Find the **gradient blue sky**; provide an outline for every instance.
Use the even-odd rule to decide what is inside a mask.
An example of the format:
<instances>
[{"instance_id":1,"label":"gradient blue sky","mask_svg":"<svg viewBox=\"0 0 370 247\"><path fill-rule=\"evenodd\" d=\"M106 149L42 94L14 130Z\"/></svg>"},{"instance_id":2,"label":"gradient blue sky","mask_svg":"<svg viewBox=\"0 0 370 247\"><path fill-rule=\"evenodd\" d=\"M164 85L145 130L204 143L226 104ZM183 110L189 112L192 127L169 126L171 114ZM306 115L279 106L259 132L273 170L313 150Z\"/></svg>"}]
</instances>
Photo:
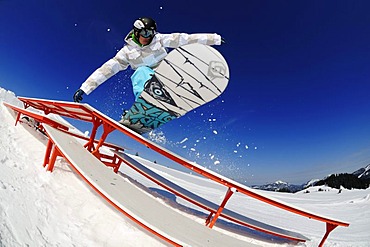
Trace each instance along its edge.
<instances>
[{"instance_id":1,"label":"gradient blue sky","mask_svg":"<svg viewBox=\"0 0 370 247\"><path fill-rule=\"evenodd\" d=\"M150 16L157 20L158 28L161 33L182 32L216 32L222 35L228 43L216 47L227 59L231 72L230 84L222 96L209 104L160 128L166 138L166 147L187 158L246 184L262 184L280 179L293 183L303 183L312 178L321 178L331 173L351 172L370 163L370 28L369 1L331 1L327 0L307 1L242 1L231 0L221 4L214 1L187 1L181 4L177 1L97 1L81 1L1 0L0 8L0 87L13 91L16 95L61 100L71 100L74 92L93 71L117 52L123 46L123 38L130 30L135 19L141 16ZM115 119L133 103L133 97L129 77L133 71L129 70L116 75L83 100ZM111 137L113 141L139 152L142 156L162 162L150 152L127 139L118 133Z\"/></svg>"}]
</instances>

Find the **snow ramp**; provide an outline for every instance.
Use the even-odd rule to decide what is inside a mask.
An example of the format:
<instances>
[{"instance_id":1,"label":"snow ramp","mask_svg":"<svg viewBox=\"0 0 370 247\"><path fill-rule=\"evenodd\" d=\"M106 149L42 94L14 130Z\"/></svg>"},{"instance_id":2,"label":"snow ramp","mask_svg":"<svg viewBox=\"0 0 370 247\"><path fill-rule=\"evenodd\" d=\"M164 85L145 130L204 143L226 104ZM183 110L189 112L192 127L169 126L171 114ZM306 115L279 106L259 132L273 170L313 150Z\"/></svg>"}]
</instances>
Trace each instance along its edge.
<instances>
[{"instance_id":1,"label":"snow ramp","mask_svg":"<svg viewBox=\"0 0 370 247\"><path fill-rule=\"evenodd\" d=\"M154 234L167 242L176 246L256 246L256 245L237 239L206 227L185 216L162 203L151 195L135 186L127 179L113 172L86 149L74 138L68 134L49 126L45 125L44 127L50 139L54 145L54 150L51 156L50 164L54 162L57 156L62 156L66 159L73 169L81 178L114 207L135 222Z\"/></svg>"}]
</instances>

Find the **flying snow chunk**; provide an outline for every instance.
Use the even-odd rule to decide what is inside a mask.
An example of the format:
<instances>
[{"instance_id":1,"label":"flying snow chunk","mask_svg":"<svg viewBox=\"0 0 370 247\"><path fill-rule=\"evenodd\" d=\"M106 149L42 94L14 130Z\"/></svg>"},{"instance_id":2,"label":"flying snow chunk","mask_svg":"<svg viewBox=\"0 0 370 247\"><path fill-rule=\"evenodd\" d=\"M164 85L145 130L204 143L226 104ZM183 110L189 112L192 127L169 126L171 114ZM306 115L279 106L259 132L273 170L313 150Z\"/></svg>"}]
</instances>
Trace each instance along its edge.
<instances>
[{"instance_id":1,"label":"flying snow chunk","mask_svg":"<svg viewBox=\"0 0 370 247\"><path fill-rule=\"evenodd\" d=\"M188 138L184 138L183 140L178 143L182 144L188 140Z\"/></svg>"},{"instance_id":2,"label":"flying snow chunk","mask_svg":"<svg viewBox=\"0 0 370 247\"><path fill-rule=\"evenodd\" d=\"M109 32L112 30L109 28L106 30Z\"/></svg>"},{"instance_id":3,"label":"flying snow chunk","mask_svg":"<svg viewBox=\"0 0 370 247\"><path fill-rule=\"evenodd\" d=\"M155 131L153 130L149 132L149 138L150 140L155 142L158 143L162 144L166 144L167 140L165 134L161 131Z\"/></svg>"},{"instance_id":4,"label":"flying snow chunk","mask_svg":"<svg viewBox=\"0 0 370 247\"><path fill-rule=\"evenodd\" d=\"M219 133L215 130L213 130L213 133L217 135Z\"/></svg>"},{"instance_id":5,"label":"flying snow chunk","mask_svg":"<svg viewBox=\"0 0 370 247\"><path fill-rule=\"evenodd\" d=\"M219 165L220 164L220 160L219 162L218 160L214 162L214 165Z\"/></svg>"},{"instance_id":6,"label":"flying snow chunk","mask_svg":"<svg viewBox=\"0 0 370 247\"><path fill-rule=\"evenodd\" d=\"M248 145L245 145L245 148L248 149L249 149Z\"/></svg>"}]
</instances>

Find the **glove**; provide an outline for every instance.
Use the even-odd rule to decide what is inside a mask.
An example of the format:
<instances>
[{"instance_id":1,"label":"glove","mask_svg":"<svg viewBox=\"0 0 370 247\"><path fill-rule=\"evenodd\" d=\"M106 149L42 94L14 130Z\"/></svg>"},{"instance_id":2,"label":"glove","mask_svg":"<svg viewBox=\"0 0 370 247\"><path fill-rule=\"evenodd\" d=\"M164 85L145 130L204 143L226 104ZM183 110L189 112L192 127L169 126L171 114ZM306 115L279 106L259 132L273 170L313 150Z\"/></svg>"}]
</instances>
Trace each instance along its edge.
<instances>
[{"instance_id":1,"label":"glove","mask_svg":"<svg viewBox=\"0 0 370 247\"><path fill-rule=\"evenodd\" d=\"M78 89L73 96L74 103L75 102L80 103L78 102L82 101L83 97L81 96L84 95L84 91L80 89Z\"/></svg>"},{"instance_id":2,"label":"glove","mask_svg":"<svg viewBox=\"0 0 370 247\"><path fill-rule=\"evenodd\" d=\"M221 38L221 44L225 44L226 42L224 38L222 36Z\"/></svg>"}]
</instances>

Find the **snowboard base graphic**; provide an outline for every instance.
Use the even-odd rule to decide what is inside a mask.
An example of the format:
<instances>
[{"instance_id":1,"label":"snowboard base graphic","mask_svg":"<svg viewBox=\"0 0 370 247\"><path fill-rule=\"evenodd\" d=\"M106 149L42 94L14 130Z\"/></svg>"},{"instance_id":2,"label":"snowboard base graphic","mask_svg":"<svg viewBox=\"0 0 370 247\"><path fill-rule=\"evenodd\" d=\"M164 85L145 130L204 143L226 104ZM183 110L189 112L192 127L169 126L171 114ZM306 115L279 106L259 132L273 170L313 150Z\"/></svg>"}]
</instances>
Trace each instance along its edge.
<instances>
[{"instance_id":1,"label":"snowboard base graphic","mask_svg":"<svg viewBox=\"0 0 370 247\"><path fill-rule=\"evenodd\" d=\"M219 96L226 89L229 79L229 69L227 63L221 54L216 50L210 46L198 44L189 44L172 50L156 69L153 77L145 83L144 90L137 99L129 110L124 113L120 123L141 134L149 132L172 120L180 117L192 110L211 101Z\"/></svg>"}]
</instances>

